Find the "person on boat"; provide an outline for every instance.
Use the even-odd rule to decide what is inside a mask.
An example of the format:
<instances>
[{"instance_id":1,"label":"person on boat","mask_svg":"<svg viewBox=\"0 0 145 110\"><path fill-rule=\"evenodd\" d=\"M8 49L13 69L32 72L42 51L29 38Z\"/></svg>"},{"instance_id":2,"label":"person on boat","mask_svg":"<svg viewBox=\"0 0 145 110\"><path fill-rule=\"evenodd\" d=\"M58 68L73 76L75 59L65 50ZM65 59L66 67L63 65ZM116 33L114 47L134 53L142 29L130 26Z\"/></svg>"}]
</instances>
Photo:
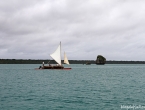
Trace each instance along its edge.
<instances>
[{"instance_id":1,"label":"person on boat","mask_svg":"<svg viewBox=\"0 0 145 110\"><path fill-rule=\"evenodd\" d=\"M44 62L42 63L43 65L44 68Z\"/></svg>"},{"instance_id":2,"label":"person on boat","mask_svg":"<svg viewBox=\"0 0 145 110\"><path fill-rule=\"evenodd\" d=\"M39 66L39 70L40 69L43 67Z\"/></svg>"}]
</instances>

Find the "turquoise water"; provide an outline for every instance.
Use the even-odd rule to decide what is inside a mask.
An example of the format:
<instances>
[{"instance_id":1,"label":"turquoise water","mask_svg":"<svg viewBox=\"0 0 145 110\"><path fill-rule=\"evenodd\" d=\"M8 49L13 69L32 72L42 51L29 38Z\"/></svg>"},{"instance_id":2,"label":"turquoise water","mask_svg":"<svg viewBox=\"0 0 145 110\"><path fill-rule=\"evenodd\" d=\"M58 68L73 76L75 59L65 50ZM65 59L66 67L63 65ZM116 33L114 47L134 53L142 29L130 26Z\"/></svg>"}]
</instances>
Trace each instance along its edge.
<instances>
[{"instance_id":1,"label":"turquoise water","mask_svg":"<svg viewBox=\"0 0 145 110\"><path fill-rule=\"evenodd\" d=\"M145 106L145 65L140 64L138 65L133 64L131 65L123 65L118 64L114 65L113 64L99 65L83 65L77 64L71 65L72 70L35 70L34 68L38 67L41 65L33 64L1 64L0 67L0 110L119 110L121 109L128 110L120 106L126 106L133 105L137 106L142 105L140 106Z\"/></svg>"}]
</instances>

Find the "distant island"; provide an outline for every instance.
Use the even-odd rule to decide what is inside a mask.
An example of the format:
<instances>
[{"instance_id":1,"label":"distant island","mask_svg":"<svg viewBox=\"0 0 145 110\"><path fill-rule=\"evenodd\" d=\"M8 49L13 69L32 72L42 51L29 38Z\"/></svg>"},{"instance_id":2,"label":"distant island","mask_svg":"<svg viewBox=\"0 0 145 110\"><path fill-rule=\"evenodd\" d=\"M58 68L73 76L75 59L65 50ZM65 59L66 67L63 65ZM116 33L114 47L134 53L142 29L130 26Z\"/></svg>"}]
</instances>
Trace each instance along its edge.
<instances>
[{"instance_id":1,"label":"distant island","mask_svg":"<svg viewBox=\"0 0 145 110\"><path fill-rule=\"evenodd\" d=\"M42 64L43 61L46 65L49 61L51 64L55 64L57 63L53 60L51 60L47 59L49 60L45 59L44 60L42 59L0 59L0 64ZM106 64L145 64L145 61L111 61L109 60L104 63ZM88 62L92 64L96 64L96 60L69 60L70 64L86 64L84 63Z\"/></svg>"},{"instance_id":2,"label":"distant island","mask_svg":"<svg viewBox=\"0 0 145 110\"><path fill-rule=\"evenodd\" d=\"M100 55L98 55L96 60L96 64L99 65L104 65L106 62L106 58L104 56Z\"/></svg>"}]
</instances>

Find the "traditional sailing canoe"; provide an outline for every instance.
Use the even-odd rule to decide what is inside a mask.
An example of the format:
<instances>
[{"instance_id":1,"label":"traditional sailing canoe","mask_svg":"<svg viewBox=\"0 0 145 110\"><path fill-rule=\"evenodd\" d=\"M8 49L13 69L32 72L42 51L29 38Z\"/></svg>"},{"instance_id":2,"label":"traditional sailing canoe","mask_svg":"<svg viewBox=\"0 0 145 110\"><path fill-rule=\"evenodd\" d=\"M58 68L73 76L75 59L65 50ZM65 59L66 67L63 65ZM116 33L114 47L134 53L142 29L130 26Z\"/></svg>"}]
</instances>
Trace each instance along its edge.
<instances>
[{"instance_id":1,"label":"traditional sailing canoe","mask_svg":"<svg viewBox=\"0 0 145 110\"><path fill-rule=\"evenodd\" d=\"M65 70L69 70L72 68L64 68L64 67L61 62L61 41L58 47L55 51L54 53L50 54L50 55L57 63L57 65L54 65L50 64L47 66L44 65L44 61L42 67L41 66L38 68L35 69L60 69ZM64 51L64 64L68 64L69 66L69 62L67 57Z\"/></svg>"}]
</instances>

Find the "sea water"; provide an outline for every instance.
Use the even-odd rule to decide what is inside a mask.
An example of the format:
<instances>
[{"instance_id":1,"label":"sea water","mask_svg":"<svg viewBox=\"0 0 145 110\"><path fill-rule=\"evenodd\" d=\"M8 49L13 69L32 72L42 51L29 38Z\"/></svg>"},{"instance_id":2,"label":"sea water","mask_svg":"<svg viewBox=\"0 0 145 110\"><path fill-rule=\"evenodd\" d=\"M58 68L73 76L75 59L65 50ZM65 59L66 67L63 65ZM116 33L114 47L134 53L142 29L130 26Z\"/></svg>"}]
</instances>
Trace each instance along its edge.
<instances>
[{"instance_id":1,"label":"sea water","mask_svg":"<svg viewBox=\"0 0 145 110\"><path fill-rule=\"evenodd\" d=\"M89 65L73 64L69 66L64 65L73 69L71 70L37 70L33 69L41 66L36 64L1 64L0 67L0 110L121 110L125 110L138 109L145 110L145 65L141 64L117 64L95 65Z\"/></svg>"}]
</instances>

